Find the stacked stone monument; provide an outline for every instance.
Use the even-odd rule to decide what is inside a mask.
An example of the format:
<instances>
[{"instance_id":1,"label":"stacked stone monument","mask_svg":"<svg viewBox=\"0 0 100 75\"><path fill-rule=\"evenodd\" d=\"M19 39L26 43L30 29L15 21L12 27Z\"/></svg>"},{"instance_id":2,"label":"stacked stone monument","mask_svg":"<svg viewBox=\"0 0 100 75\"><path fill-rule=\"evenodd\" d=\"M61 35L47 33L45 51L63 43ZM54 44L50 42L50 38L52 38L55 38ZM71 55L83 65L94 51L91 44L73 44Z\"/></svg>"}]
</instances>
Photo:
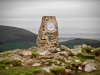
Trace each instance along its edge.
<instances>
[{"instance_id":1,"label":"stacked stone monument","mask_svg":"<svg viewBox=\"0 0 100 75\"><path fill-rule=\"evenodd\" d=\"M38 32L38 36L36 41L37 47L48 47L46 48L58 47L58 25L56 19L56 17L54 16L43 16L42 19L41 25L39 31Z\"/></svg>"}]
</instances>

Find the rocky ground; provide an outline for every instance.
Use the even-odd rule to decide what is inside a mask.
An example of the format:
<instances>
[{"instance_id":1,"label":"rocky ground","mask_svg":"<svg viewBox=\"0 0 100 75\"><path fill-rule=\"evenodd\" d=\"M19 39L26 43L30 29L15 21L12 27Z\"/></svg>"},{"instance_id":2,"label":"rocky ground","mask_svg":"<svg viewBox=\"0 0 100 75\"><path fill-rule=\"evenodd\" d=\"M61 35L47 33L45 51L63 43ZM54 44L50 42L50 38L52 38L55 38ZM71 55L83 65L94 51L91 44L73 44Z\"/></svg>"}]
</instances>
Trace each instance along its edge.
<instances>
[{"instance_id":1,"label":"rocky ground","mask_svg":"<svg viewBox=\"0 0 100 75\"><path fill-rule=\"evenodd\" d=\"M60 48L44 48L30 47L32 48L21 50L23 49L17 49L12 51L8 51L0 53L0 71L2 75L3 75L3 71L1 70L8 70L12 67L18 67L22 68L23 67L27 68L31 67L32 69L33 70L28 70L22 73L13 73L12 75L35 75L33 74L40 75L86 75L85 73L91 73L91 75L95 75L100 75L99 70L100 72L100 48L94 48L90 46L88 46L84 44L82 45L74 46L74 49L70 49L67 47L63 45L62 44ZM10 75L11 74L4 74L6 75ZM95 74L94 73L95 71L97 73ZM88 75L90 74L86 74ZM93 74L92 73L93 71Z\"/></svg>"}]
</instances>

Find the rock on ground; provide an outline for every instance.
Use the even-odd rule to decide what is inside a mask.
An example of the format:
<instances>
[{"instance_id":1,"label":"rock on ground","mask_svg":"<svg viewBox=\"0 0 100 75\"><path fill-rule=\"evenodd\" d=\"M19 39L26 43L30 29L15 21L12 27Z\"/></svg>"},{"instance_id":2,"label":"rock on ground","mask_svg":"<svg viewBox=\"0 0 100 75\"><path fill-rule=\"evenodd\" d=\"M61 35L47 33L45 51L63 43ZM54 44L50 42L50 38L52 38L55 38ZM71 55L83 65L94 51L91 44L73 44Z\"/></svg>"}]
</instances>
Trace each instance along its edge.
<instances>
[{"instance_id":1,"label":"rock on ground","mask_svg":"<svg viewBox=\"0 0 100 75\"><path fill-rule=\"evenodd\" d=\"M93 63L90 63L86 65L85 68L86 73L87 72L91 72L97 69L94 67L97 66Z\"/></svg>"}]
</instances>

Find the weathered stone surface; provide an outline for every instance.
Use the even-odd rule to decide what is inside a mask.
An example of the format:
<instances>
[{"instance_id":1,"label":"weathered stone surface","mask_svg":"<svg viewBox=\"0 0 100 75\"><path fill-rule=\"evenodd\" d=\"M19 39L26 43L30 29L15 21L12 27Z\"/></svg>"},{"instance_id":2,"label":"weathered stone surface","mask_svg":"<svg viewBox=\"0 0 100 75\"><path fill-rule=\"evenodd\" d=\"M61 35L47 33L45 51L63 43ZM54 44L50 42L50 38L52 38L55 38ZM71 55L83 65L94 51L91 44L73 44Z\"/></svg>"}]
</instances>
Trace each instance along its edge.
<instances>
[{"instance_id":1,"label":"weathered stone surface","mask_svg":"<svg viewBox=\"0 0 100 75\"><path fill-rule=\"evenodd\" d=\"M67 57L68 56L68 52L64 51L60 52L60 54L66 56Z\"/></svg>"},{"instance_id":2,"label":"weathered stone surface","mask_svg":"<svg viewBox=\"0 0 100 75\"><path fill-rule=\"evenodd\" d=\"M93 63L90 63L86 65L84 70L87 72L91 72L97 69L94 67L97 65Z\"/></svg>"},{"instance_id":3,"label":"weathered stone surface","mask_svg":"<svg viewBox=\"0 0 100 75\"><path fill-rule=\"evenodd\" d=\"M32 66L36 67L42 65L39 63L34 63Z\"/></svg>"},{"instance_id":4,"label":"weathered stone surface","mask_svg":"<svg viewBox=\"0 0 100 75\"><path fill-rule=\"evenodd\" d=\"M78 70L80 70L81 72L82 68L81 65L80 67L79 65Z\"/></svg>"},{"instance_id":5,"label":"weathered stone surface","mask_svg":"<svg viewBox=\"0 0 100 75\"><path fill-rule=\"evenodd\" d=\"M73 49L71 49L71 52L75 55L80 54L78 53L82 53L82 49L80 47L76 47Z\"/></svg>"},{"instance_id":6,"label":"weathered stone surface","mask_svg":"<svg viewBox=\"0 0 100 75\"><path fill-rule=\"evenodd\" d=\"M70 69L66 69L65 72L68 73L72 71Z\"/></svg>"},{"instance_id":7,"label":"weathered stone surface","mask_svg":"<svg viewBox=\"0 0 100 75\"><path fill-rule=\"evenodd\" d=\"M42 69L46 71L46 73L50 73L50 71L51 67L47 66L49 67L43 67Z\"/></svg>"},{"instance_id":8,"label":"weathered stone surface","mask_svg":"<svg viewBox=\"0 0 100 75\"><path fill-rule=\"evenodd\" d=\"M61 51L60 48L56 48L56 51L60 52Z\"/></svg>"},{"instance_id":9,"label":"weathered stone surface","mask_svg":"<svg viewBox=\"0 0 100 75\"><path fill-rule=\"evenodd\" d=\"M38 52L40 54L38 55L43 55L43 56L51 54L51 52L47 50L43 50Z\"/></svg>"},{"instance_id":10,"label":"weathered stone surface","mask_svg":"<svg viewBox=\"0 0 100 75\"><path fill-rule=\"evenodd\" d=\"M89 59L85 61L81 64L83 66L90 63L94 63L94 60Z\"/></svg>"},{"instance_id":11,"label":"weathered stone surface","mask_svg":"<svg viewBox=\"0 0 100 75\"><path fill-rule=\"evenodd\" d=\"M87 47L87 45L85 44L83 44L82 47Z\"/></svg>"},{"instance_id":12,"label":"weathered stone surface","mask_svg":"<svg viewBox=\"0 0 100 75\"><path fill-rule=\"evenodd\" d=\"M64 51L68 52L71 50L69 48L63 45L61 45L60 49L62 50L66 50Z\"/></svg>"},{"instance_id":13,"label":"weathered stone surface","mask_svg":"<svg viewBox=\"0 0 100 75\"><path fill-rule=\"evenodd\" d=\"M54 57L51 56L40 56L36 59L50 59Z\"/></svg>"},{"instance_id":14,"label":"weathered stone surface","mask_svg":"<svg viewBox=\"0 0 100 75\"><path fill-rule=\"evenodd\" d=\"M28 50L23 50L19 53L23 55L23 56L27 56L32 55L32 52Z\"/></svg>"},{"instance_id":15,"label":"weathered stone surface","mask_svg":"<svg viewBox=\"0 0 100 75\"><path fill-rule=\"evenodd\" d=\"M21 60L22 57L16 54L12 56L8 59L11 60Z\"/></svg>"},{"instance_id":16,"label":"weathered stone surface","mask_svg":"<svg viewBox=\"0 0 100 75\"><path fill-rule=\"evenodd\" d=\"M56 17L54 16L43 16L42 19L41 25L39 31L38 32L38 36L36 42L36 43L38 47L48 47L46 48L51 47L58 47L58 25L56 19Z\"/></svg>"},{"instance_id":17,"label":"weathered stone surface","mask_svg":"<svg viewBox=\"0 0 100 75\"><path fill-rule=\"evenodd\" d=\"M24 61L22 62L26 65L31 65L37 61L33 62L35 61L32 59L28 59L30 60Z\"/></svg>"}]
</instances>

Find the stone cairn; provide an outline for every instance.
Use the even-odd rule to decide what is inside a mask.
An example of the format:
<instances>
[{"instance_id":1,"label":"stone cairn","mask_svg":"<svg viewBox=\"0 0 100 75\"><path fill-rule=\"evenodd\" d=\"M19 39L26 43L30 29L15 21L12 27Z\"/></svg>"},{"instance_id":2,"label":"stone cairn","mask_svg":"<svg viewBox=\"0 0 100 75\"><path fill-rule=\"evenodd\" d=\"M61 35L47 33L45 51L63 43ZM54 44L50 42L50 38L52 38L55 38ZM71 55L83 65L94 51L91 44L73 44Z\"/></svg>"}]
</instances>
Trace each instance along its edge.
<instances>
[{"instance_id":1,"label":"stone cairn","mask_svg":"<svg viewBox=\"0 0 100 75\"><path fill-rule=\"evenodd\" d=\"M46 47L47 48L58 47L58 25L56 19L56 17L54 16L44 16L43 15L42 20L40 28L38 32L38 36L36 41L37 47Z\"/></svg>"}]
</instances>

